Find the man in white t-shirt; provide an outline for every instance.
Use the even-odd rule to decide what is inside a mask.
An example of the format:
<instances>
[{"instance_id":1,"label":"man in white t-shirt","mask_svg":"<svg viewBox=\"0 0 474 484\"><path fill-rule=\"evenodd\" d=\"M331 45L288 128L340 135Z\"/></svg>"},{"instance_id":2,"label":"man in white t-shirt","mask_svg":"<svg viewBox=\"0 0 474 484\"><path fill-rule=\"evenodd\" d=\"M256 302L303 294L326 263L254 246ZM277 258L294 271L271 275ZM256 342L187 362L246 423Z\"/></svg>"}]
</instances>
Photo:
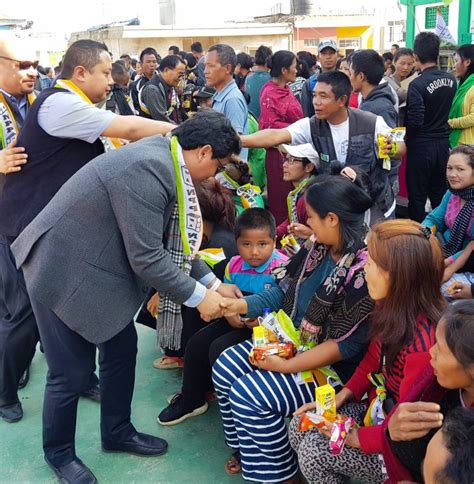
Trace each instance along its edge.
<instances>
[{"instance_id":1,"label":"man in white t-shirt","mask_svg":"<svg viewBox=\"0 0 474 484\"><path fill-rule=\"evenodd\" d=\"M382 117L356 109L348 109L348 102L351 92L350 80L341 72L334 71L320 74L313 92L314 117L302 119L284 129L267 129L254 134L241 137L244 146L251 148L261 147L267 148L283 144L297 144L312 143L320 157L322 172L329 172L330 162L336 159L344 164L358 166L366 171L370 177L375 198L375 204L386 217L391 217L395 209L395 201L388 177L391 162L379 159L377 138L379 134L386 134L391 130ZM400 159L406 151L404 143L387 142L382 151L394 159Z\"/></svg>"}]
</instances>

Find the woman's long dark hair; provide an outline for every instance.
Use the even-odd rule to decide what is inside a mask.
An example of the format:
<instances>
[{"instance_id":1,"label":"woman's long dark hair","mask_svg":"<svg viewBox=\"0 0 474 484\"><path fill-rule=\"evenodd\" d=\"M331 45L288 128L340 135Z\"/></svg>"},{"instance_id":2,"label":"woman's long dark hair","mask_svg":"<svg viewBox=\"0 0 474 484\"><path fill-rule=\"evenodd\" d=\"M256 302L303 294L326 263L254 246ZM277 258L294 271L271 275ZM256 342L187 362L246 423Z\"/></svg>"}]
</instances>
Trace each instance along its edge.
<instances>
[{"instance_id":1,"label":"woman's long dark hair","mask_svg":"<svg viewBox=\"0 0 474 484\"><path fill-rule=\"evenodd\" d=\"M364 214L371 207L373 202L368 194L362 189L347 178L339 175L335 176L325 174L317 176L314 182L308 189L305 195L307 204L322 218L326 217L329 212L336 214L339 218L342 249L343 253L355 250L363 246L363 240L365 235Z\"/></svg>"},{"instance_id":2,"label":"woman's long dark hair","mask_svg":"<svg viewBox=\"0 0 474 484\"><path fill-rule=\"evenodd\" d=\"M418 223L411 220L388 220L373 226L368 238L368 253L377 266L389 274L389 287L387 297L378 303L375 308L371 330L371 337L383 343L388 368L392 365L402 347L413 342L418 316L423 315L436 324L445 305L441 292L441 286L444 269L444 262L441 247L436 237Z\"/></svg>"},{"instance_id":3,"label":"woman's long dark hair","mask_svg":"<svg viewBox=\"0 0 474 484\"><path fill-rule=\"evenodd\" d=\"M470 44L464 44L457 49L456 52L464 62L464 60L471 60L468 70L463 78L460 79L460 85L470 76L468 75L474 74L474 45Z\"/></svg>"}]
</instances>

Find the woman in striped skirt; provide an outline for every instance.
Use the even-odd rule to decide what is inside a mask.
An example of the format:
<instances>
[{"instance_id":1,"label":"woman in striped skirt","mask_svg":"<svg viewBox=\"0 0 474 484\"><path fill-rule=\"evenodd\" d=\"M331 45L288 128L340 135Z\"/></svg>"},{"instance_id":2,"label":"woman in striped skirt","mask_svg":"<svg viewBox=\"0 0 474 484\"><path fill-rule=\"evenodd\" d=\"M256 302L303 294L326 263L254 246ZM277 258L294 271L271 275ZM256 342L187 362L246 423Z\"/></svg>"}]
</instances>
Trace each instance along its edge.
<instances>
[{"instance_id":1,"label":"woman in striped skirt","mask_svg":"<svg viewBox=\"0 0 474 484\"><path fill-rule=\"evenodd\" d=\"M369 317L374 306L368 294L363 268L367 257L364 241L364 213L373 204L368 194L355 183L343 176L320 175L306 193L307 222L312 229L318 242L310 242L287 263L277 270L278 287L238 300L225 300L226 315L245 314L249 317L259 316L265 307L274 310L283 308L300 330L304 341L316 343L315 347L288 360L274 356L266 358L256 366L251 365L248 358L252 345L251 341L243 342L223 352L214 365L213 379L223 420L226 443L235 450L225 467L230 474L242 471L244 479L260 482L283 482L294 478L298 467L296 457L289 443L285 420L302 404L313 401L318 372L309 372L310 377L302 379L301 372L321 368L338 375L343 382L348 381L367 348Z\"/></svg>"}]
</instances>

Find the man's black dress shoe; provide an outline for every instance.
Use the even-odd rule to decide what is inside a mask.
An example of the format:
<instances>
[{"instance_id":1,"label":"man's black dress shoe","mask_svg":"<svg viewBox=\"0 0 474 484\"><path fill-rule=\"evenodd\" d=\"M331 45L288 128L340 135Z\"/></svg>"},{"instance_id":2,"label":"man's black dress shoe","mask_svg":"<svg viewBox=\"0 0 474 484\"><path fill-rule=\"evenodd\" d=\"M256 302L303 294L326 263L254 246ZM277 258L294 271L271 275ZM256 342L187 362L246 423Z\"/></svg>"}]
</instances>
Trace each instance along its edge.
<instances>
[{"instance_id":1,"label":"man's black dress shoe","mask_svg":"<svg viewBox=\"0 0 474 484\"><path fill-rule=\"evenodd\" d=\"M21 389L25 387L29 381L30 375L30 368L29 365L21 377L18 384L18 389Z\"/></svg>"},{"instance_id":2,"label":"man's black dress shoe","mask_svg":"<svg viewBox=\"0 0 474 484\"><path fill-rule=\"evenodd\" d=\"M97 385L83 392L80 396L100 403L100 392L99 385Z\"/></svg>"},{"instance_id":3,"label":"man's black dress shoe","mask_svg":"<svg viewBox=\"0 0 474 484\"><path fill-rule=\"evenodd\" d=\"M9 405L0 406L0 416L5 422L12 423L17 422L23 418L23 412L22 407L20 402Z\"/></svg>"},{"instance_id":4,"label":"man's black dress shoe","mask_svg":"<svg viewBox=\"0 0 474 484\"><path fill-rule=\"evenodd\" d=\"M107 452L125 452L142 456L158 456L163 454L167 451L168 443L163 439L143 433L137 433L131 438L125 442L117 443L110 443L102 442L102 449Z\"/></svg>"},{"instance_id":5,"label":"man's black dress shoe","mask_svg":"<svg viewBox=\"0 0 474 484\"><path fill-rule=\"evenodd\" d=\"M45 456L45 460L49 466L54 472L59 479L61 484L95 484L98 482L96 478L89 468L79 459L77 458L68 464L58 467L54 466Z\"/></svg>"}]
</instances>

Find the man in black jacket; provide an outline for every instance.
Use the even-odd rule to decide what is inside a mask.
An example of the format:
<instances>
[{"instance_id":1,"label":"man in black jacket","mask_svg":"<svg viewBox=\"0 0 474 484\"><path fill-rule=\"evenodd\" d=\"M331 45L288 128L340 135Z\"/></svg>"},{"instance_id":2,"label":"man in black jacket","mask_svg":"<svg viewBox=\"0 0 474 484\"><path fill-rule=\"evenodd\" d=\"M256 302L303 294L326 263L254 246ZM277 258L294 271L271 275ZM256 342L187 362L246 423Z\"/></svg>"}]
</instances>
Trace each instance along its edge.
<instances>
[{"instance_id":1,"label":"man in black jacket","mask_svg":"<svg viewBox=\"0 0 474 484\"><path fill-rule=\"evenodd\" d=\"M425 218L425 205L428 196L433 209L438 206L446 190L446 167L449 154L449 137L450 129L447 121L452 102L456 91L456 80L452 75L440 70L437 65L439 52L440 40L433 32L422 32L416 36L414 46L416 68L422 73L410 83L407 95L407 107L406 122L407 170L406 174L409 197L409 217L420 222Z\"/></svg>"}]
</instances>

